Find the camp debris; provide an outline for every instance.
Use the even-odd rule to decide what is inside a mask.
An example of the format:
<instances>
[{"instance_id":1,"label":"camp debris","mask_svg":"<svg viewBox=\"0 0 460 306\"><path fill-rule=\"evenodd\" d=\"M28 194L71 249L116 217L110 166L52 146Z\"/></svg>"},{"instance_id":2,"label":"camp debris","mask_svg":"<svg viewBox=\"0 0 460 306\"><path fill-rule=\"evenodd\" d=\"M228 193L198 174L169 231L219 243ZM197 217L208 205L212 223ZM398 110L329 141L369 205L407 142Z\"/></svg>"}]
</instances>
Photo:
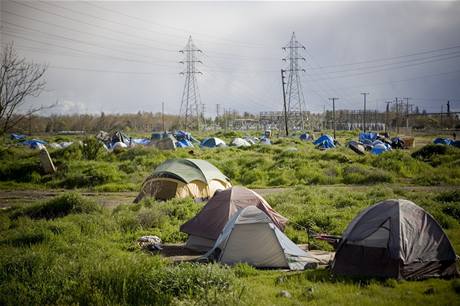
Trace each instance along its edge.
<instances>
[{"instance_id":1,"label":"camp debris","mask_svg":"<svg viewBox=\"0 0 460 306\"><path fill-rule=\"evenodd\" d=\"M180 198L191 197L197 200L203 200L212 197L216 190L231 187L230 180L214 166L205 160L193 159L170 159L159 165L150 176L146 178L142 185L140 192L134 201L136 203L146 196L150 196L160 200L167 200L176 197Z\"/></svg>"},{"instance_id":2,"label":"camp debris","mask_svg":"<svg viewBox=\"0 0 460 306\"><path fill-rule=\"evenodd\" d=\"M178 141L184 143L188 143L192 144L193 147L193 143L199 144L200 142L196 139L193 137L191 133L179 130L174 132L173 135Z\"/></svg>"},{"instance_id":3,"label":"camp debris","mask_svg":"<svg viewBox=\"0 0 460 306\"><path fill-rule=\"evenodd\" d=\"M214 260L226 264L231 265L239 263L246 263L258 268L283 268L293 270L301 270L311 267L315 267L321 262L307 252L301 249L295 244L275 225L270 217L256 206L249 206L237 211L227 223L223 229L212 249L207 252L203 257L209 260Z\"/></svg>"},{"instance_id":4,"label":"camp debris","mask_svg":"<svg viewBox=\"0 0 460 306\"><path fill-rule=\"evenodd\" d=\"M347 146L352 150L358 154L363 155L367 152L366 151L365 147L363 143L354 141L349 141L351 142L348 142Z\"/></svg>"},{"instance_id":5,"label":"camp debris","mask_svg":"<svg viewBox=\"0 0 460 306\"><path fill-rule=\"evenodd\" d=\"M241 147L250 147L251 145L252 144L242 138L235 138L231 141L230 145L232 146Z\"/></svg>"},{"instance_id":6,"label":"camp debris","mask_svg":"<svg viewBox=\"0 0 460 306\"><path fill-rule=\"evenodd\" d=\"M114 152L118 152L123 150L124 149L128 147L128 145L122 142L117 142L113 144L111 148Z\"/></svg>"},{"instance_id":7,"label":"camp debris","mask_svg":"<svg viewBox=\"0 0 460 306\"><path fill-rule=\"evenodd\" d=\"M203 140L200 145L201 148L210 148L221 147L225 147L226 145L224 141L216 137L208 137Z\"/></svg>"},{"instance_id":8,"label":"camp debris","mask_svg":"<svg viewBox=\"0 0 460 306\"><path fill-rule=\"evenodd\" d=\"M132 138L132 140L131 144L138 145L143 145L145 146L150 144L150 140L146 138Z\"/></svg>"},{"instance_id":9,"label":"camp debris","mask_svg":"<svg viewBox=\"0 0 460 306\"><path fill-rule=\"evenodd\" d=\"M51 158L46 148L47 147L44 147L40 149L40 163L42 167L44 172L47 174L52 174L56 172L56 167L55 167Z\"/></svg>"},{"instance_id":10,"label":"camp debris","mask_svg":"<svg viewBox=\"0 0 460 306\"><path fill-rule=\"evenodd\" d=\"M260 144L265 145L271 145L271 141L270 138L266 137L262 137L259 142Z\"/></svg>"},{"instance_id":11,"label":"camp debris","mask_svg":"<svg viewBox=\"0 0 460 306\"><path fill-rule=\"evenodd\" d=\"M458 148L460 148L460 141L456 140L454 140L447 138L437 138L432 142L435 144L447 145L454 146Z\"/></svg>"},{"instance_id":12,"label":"camp debris","mask_svg":"<svg viewBox=\"0 0 460 306\"><path fill-rule=\"evenodd\" d=\"M448 238L434 218L419 206L407 200L398 200L390 199L378 203L366 209L353 219L344 232L338 247L332 267L332 272L337 275L343 275L365 277L378 277L402 279L421 279L431 277L451 277L458 276L456 264L456 255L451 243Z\"/></svg>"},{"instance_id":13,"label":"camp debris","mask_svg":"<svg viewBox=\"0 0 460 306\"><path fill-rule=\"evenodd\" d=\"M26 136L21 134L12 133L10 136L10 139L13 140L19 140L19 141L27 139L26 138Z\"/></svg>"},{"instance_id":14,"label":"camp debris","mask_svg":"<svg viewBox=\"0 0 460 306\"><path fill-rule=\"evenodd\" d=\"M158 251L162 250L162 240L157 236L141 236L137 241L139 246L143 249L150 251Z\"/></svg>"},{"instance_id":15,"label":"camp debris","mask_svg":"<svg viewBox=\"0 0 460 306\"><path fill-rule=\"evenodd\" d=\"M41 140L37 139L34 139L30 140L26 140L20 143L23 145L27 146L32 149L38 149L40 150L44 148L47 143L48 142Z\"/></svg>"},{"instance_id":16,"label":"camp debris","mask_svg":"<svg viewBox=\"0 0 460 306\"><path fill-rule=\"evenodd\" d=\"M322 135L312 143L318 148L324 150L337 147L336 146L334 140L331 136L327 135Z\"/></svg>"},{"instance_id":17,"label":"camp debris","mask_svg":"<svg viewBox=\"0 0 460 306\"><path fill-rule=\"evenodd\" d=\"M242 138L252 145L254 145L260 140L256 137L246 136Z\"/></svg>"},{"instance_id":18,"label":"camp debris","mask_svg":"<svg viewBox=\"0 0 460 306\"><path fill-rule=\"evenodd\" d=\"M280 230L284 231L284 229L287 219L272 209L270 205L259 195L255 192L242 186L235 186L225 190L217 191L214 195L195 217L188 221L180 227L181 232L188 233L189 237L186 243L186 247L198 251L204 252L209 250L214 244L225 225L238 210L250 206L256 206L264 212Z\"/></svg>"},{"instance_id":19,"label":"camp debris","mask_svg":"<svg viewBox=\"0 0 460 306\"><path fill-rule=\"evenodd\" d=\"M313 139L312 135L311 135L307 133L303 133L299 136L300 140L305 141L309 141L313 140Z\"/></svg>"}]
</instances>

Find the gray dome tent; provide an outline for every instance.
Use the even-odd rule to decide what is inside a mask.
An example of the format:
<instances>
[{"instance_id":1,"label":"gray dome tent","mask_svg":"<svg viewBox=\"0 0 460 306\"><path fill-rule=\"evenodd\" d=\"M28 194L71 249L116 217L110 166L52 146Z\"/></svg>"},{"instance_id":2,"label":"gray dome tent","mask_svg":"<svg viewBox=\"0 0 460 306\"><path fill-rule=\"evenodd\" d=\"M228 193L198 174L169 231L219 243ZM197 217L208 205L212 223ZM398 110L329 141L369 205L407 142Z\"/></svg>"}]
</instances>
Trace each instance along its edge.
<instances>
[{"instance_id":1,"label":"gray dome tent","mask_svg":"<svg viewBox=\"0 0 460 306\"><path fill-rule=\"evenodd\" d=\"M267 214L255 206L248 206L235 213L225 226L213 247L210 251L202 256L205 258L218 261L225 264L232 265L238 263L246 263L255 267L262 268L286 268L292 270L302 270L313 265L319 264L320 260L308 252L303 251L286 236L281 231L273 222Z\"/></svg>"},{"instance_id":2,"label":"gray dome tent","mask_svg":"<svg viewBox=\"0 0 460 306\"><path fill-rule=\"evenodd\" d=\"M359 214L349 225L345 231L339 244L332 267L332 272L338 275L380 277L388 277L400 279L419 279L431 277L452 277L458 275L456 264L456 255L449 240L438 223L422 208L407 200L386 200L369 207Z\"/></svg>"}]
</instances>

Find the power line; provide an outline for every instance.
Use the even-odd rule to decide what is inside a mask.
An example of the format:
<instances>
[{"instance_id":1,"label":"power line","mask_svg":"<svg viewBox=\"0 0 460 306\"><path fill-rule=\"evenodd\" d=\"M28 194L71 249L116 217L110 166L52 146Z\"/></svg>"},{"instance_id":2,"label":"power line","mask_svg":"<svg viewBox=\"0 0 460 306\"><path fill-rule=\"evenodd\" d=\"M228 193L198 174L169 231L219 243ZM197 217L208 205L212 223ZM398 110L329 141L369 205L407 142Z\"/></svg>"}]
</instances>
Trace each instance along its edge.
<instances>
[{"instance_id":1,"label":"power line","mask_svg":"<svg viewBox=\"0 0 460 306\"><path fill-rule=\"evenodd\" d=\"M415 56L419 55L432 53L442 51L456 49L460 48L460 45L456 46L455 46L437 49L428 50L426 51L413 53L384 58L380 58L376 59L362 61L350 63L337 64L335 65L323 66L319 68L312 68L315 69L325 69L338 67L356 65L381 61L385 61L399 58Z\"/></svg>"},{"instance_id":2,"label":"power line","mask_svg":"<svg viewBox=\"0 0 460 306\"><path fill-rule=\"evenodd\" d=\"M213 37L219 39L216 41L210 41L217 43L225 43L218 40L228 42L224 44L238 44L244 47L253 48L264 48L268 47L261 44L257 44L245 42L241 42L232 40L224 39L220 37L200 32L190 31L189 29L185 29L163 24L157 22L153 22L139 17L130 15L110 8L100 6L92 2L84 2L87 4L108 11L133 19L149 24L155 24L159 26L169 28L178 31L192 34L196 36L202 35L203 36ZM207 40L202 40L205 41Z\"/></svg>"}]
</instances>

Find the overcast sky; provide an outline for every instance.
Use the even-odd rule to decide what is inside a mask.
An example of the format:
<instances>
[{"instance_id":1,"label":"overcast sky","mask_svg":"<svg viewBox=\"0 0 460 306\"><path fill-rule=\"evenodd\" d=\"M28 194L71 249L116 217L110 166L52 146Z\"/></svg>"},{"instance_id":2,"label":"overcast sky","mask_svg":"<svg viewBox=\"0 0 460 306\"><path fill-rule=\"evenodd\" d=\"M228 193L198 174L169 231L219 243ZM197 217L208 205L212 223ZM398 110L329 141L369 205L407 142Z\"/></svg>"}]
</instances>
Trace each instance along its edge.
<instances>
[{"instance_id":1,"label":"overcast sky","mask_svg":"<svg viewBox=\"0 0 460 306\"><path fill-rule=\"evenodd\" d=\"M19 54L35 62L48 64L47 89L40 97L29 100L35 104L48 105L58 100L59 106L51 111L57 113L124 113L142 111L161 111L161 102L165 103L166 113L179 113L185 77L178 74L183 70L181 50L185 45L190 34L203 53L198 68L204 74L198 76L198 85L202 102L205 106L207 116L215 116L217 103L223 108L252 112L282 110L282 96L279 71L287 65L281 59L286 56L282 49L289 41L294 30L298 40L306 47L301 77L307 110L318 112L331 108L328 97L338 97L337 109L359 109L363 105L361 92L369 92L367 108L384 110L386 101L399 97L411 97L410 102L430 112L439 112L450 98L452 110L460 111L460 2L95 2L33 2L1 0L1 45L13 41Z\"/></svg>"}]
</instances>

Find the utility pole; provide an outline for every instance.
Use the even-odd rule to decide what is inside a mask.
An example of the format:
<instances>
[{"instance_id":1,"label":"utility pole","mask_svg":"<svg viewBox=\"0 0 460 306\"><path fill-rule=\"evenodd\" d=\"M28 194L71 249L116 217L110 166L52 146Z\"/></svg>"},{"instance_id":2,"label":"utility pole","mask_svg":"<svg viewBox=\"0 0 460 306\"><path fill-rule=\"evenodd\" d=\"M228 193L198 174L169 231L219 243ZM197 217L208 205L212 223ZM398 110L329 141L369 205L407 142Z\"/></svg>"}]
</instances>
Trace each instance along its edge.
<instances>
[{"instance_id":1,"label":"utility pole","mask_svg":"<svg viewBox=\"0 0 460 306\"><path fill-rule=\"evenodd\" d=\"M205 105L203 102L201 105L201 119L203 123L203 130L205 130L205 114L204 116L205 112Z\"/></svg>"},{"instance_id":2,"label":"utility pole","mask_svg":"<svg viewBox=\"0 0 460 306\"><path fill-rule=\"evenodd\" d=\"M162 102L162 120L163 132L166 132L165 127L164 111L164 102Z\"/></svg>"},{"instance_id":3,"label":"utility pole","mask_svg":"<svg viewBox=\"0 0 460 306\"><path fill-rule=\"evenodd\" d=\"M333 106L333 134L335 140L336 138L336 128L335 111L335 101L339 99L337 98L329 98L329 100L332 100Z\"/></svg>"},{"instance_id":4,"label":"utility pole","mask_svg":"<svg viewBox=\"0 0 460 306\"><path fill-rule=\"evenodd\" d=\"M450 102L448 99L447 104L447 117L450 117Z\"/></svg>"},{"instance_id":5,"label":"utility pole","mask_svg":"<svg viewBox=\"0 0 460 306\"><path fill-rule=\"evenodd\" d=\"M197 63L203 63L198 58L197 53L203 52L195 46L190 35L187 45L186 45L184 49L179 51L179 52L184 54L184 60L179 62L187 66L184 71L179 74L185 75L185 82L181 101L180 116L183 121L183 126L185 130L187 130L195 127L199 129L200 116L199 114L200 96L197 84L196 74L203 74L195 68ZM192 124L193 118L194 116L196 120L196 125Z\"/></svg>"},{"instance_id":6,"label":"utility pole","mask_svg":"<svg viewBox=\"0 0 460 306\"><path fill-rule=\"evenodd\" d=\"M389 114L389 105L393 102L391 101L386 101L386 103L385 101L386 105L385 122L385 133L389 132L388 131L387 126L388 126Z\"/></svg>"},{"instance_id":7,"label":"utility pole","mask_svg":"<svg viewBox=\"0 0 460 306\"><path fill-rule=\"evenodd\" d=\"M408 97L403 98L406 100L406 133L408 132L409 126L409 100L410 98Z\"/></svg>"},{"instance_id":8,"label":"utility pole","mask_svg":"<svg viewBox=\"0 0 460 306\"><path fill-rule=\"evenodd\" d=\"M395 98L396 108L396 124L397 134L399 134L399 102L397 97Z\"/></svg>"},{"instance_id":9,"label":"utility pole","mask_svg":"<svg viewBox=\"0 0 460 306\"><path fill-rule=\"evenodd\" d=\"M302 84L300 76L300 72L305 72L305 69L302 68L299 63L300 60L307 61L304 57L301 56L300 52L307 49L301 43L296 40L295 33L293 32L289 43L281 49L288 52L288 56L282 60L288 63L289 67L286 71L288 72L286 93L287 97L287 111L290 123L292 127L299 127L304 130L304 114L306 110L304 94L303 95Z\"/></svg>"},{"instance_id":10,"label":"utility pole","mask_svg":"<svg viewBox=\"0 0 460 306\"><path fill-rule=\"evenodd\" d=\"M288 126L288 122L287 107L286 103L285 84L285 80L284 82L285 75L284 77L285 70L281 69L281 73L282 89L283 93L284 109L284 113L285 129L286 137L290 136L289 135Z\"/></svg>"},{"instance_id":11,"label":"utility pole","mask_svg":"<svg viewBox=\"0 0 460 306\"><path fill-rule=\"evenodd\" d=\"M440 121L440 128L442 128L443 122L443 105L441 105Z\"/></svg>"},{"instance_id":12,"label":"utility pole","mask_svg":"<svg viewBox=\"0 0 460 306\"><path fill-rule=\"evenodd\" d=\"M363 122L363 129L365 133L366 131L366 96L370 94L368 93L360 93L363 95L364 101L364 105Z\"/></svg>"}]
</instances>

